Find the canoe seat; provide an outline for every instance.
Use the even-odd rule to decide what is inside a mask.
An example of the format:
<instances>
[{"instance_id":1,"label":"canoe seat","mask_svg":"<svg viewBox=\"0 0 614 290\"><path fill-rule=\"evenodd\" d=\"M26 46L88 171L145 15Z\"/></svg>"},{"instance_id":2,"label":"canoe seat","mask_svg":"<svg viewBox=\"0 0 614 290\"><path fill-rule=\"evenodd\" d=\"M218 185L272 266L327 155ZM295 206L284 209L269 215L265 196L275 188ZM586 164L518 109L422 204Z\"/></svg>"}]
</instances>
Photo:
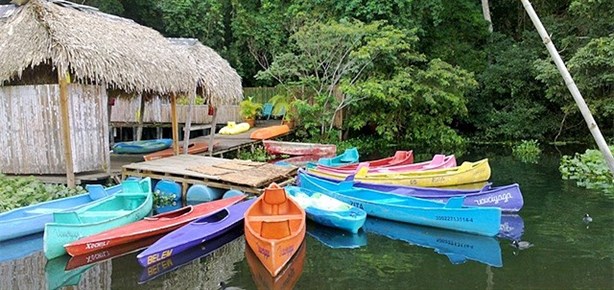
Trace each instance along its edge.
<instances>
[{"instance_id":1,"label":"canoe seat","mask_svg":"<svg viewBox=\"0 0 614 290\"><path fill-rule=\"evenodd\" d=\"M288 212L288 204L289 202L286 194L284 189L279 188L277 189L267 189L264 194L263 201L261 205L262 212L269 215L275 215L284 214Z\"/></svg>"},{"instance_id":2,"label":"canoe seat","mask_svg":"<svg viewBox=\"0 0 614 290\"><path fill-rule=\"evenodd\" d=\"M262 216L252 216L247 219L251 222L274 222L292 220L302 220L304 217L302 215L296 214L289 214L291 215L286 215L270 216L266 215Z\"/></svg>"},{"instance_id":3,"label":"canoe seat","mask_svg":"<svg viewBox=\"0 0 614 290\"><path fill-rule=\"evenodd\" d=\"M288 219L284 221L275 221L271 222L263 221L261 227L260 235L264 238L271 239L280 239L289 236L291 232Z\"/></svg>"}]
</instances>

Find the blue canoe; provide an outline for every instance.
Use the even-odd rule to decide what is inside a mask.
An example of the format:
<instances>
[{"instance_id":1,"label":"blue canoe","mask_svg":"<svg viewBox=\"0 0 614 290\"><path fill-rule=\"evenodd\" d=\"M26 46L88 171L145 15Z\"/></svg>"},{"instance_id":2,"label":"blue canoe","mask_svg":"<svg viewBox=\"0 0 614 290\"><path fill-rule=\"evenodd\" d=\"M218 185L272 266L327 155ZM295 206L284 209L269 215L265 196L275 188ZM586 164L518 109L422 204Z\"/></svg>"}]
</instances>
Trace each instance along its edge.
<instances>
[{"instance_id":1,"label":"blue canoe","mask_svg":"<svg viewBox=\"0 0 614 290\"><path fill-rule=\"evenodd\" d=\"M112 195L121 190L120 186L105 188L99 185L88 185L86 188L88 193L58 199L39 203L11 210L0 214L0 241L3 241L42 232L46 223L53 222L53 213L68 210L73 210L105 197Z\"/></svg>"},{"instance_id":2,"label":"blue canoe","mask_svg":"<svg viewBox=\"0 0 614 290\"><path fill-rule=\"evenodd\" d=\"M369 218L365 224L365 230L370 233L374 233L380 235L393 239L407 242L411 244L433 249L438 253L447 256L452 264L461 264L469 260L475 261L496 267L502 267L503 265L501 254L501 249L498 241L494 238L427 227L418 226L375 218Z\"/></svg>"},{"instance_id":3,"label":"blue canoe","mask_svg":"<svg viewBox=\"0 0 614 290\"><path fill-rule=\"evenodd\" d=\"M330 167L337 167L352 164L358 163L359 155L358 151L356 147L351 148L347 149L341 154L337 156L330 158L320 158L317 163L318 165L322 165Z\"/></svg>"},{"instance_id":4,"label":"blue canoe","mask_svg":"<svg viewBox=\"0 0 614 290\"><path fill-rule=\"evenodd\" d=\"M319 192L304 188L293 186L286 186L285 190L305 211L308 218L316 222L326 226L337 228L348 231L352 233L357 233L364 223L367 215L365 211L341 201Z\"/></svg>"},{"instance_id":5,"label":"blue canoe","mask_svg":"<svg viewBox=\"0 0 614 290\"><path fill-rule=\"evenodd\" d=\"M329 248L338 249L352 249L361 247L367 245L367 235L364 230L361 230L356 233L352 233L321 225L310 222L307 225L307 234Z\"/></svg>"},{"instance_id":6,"label":"blue canoe","mask_svg":"<svg viewBox=\"0 0 614 290\"><path fill-rule=\"evenodd\" d=\"M501 209L493 207L463 207L464 197L452 197L446 203L442 203L400 195L361 188L353 188L341 191L330 191L320 186L313 180L314 178L299 172L300 185L302 187L322 192L366 211L368 215L397 221L466 232L488 236L495 236L499 232L501 217Z\"/></svg>"},{"instance_id":7,"label":"blue canoe","mask_svg":"<svg viewBox=\"0 0 614 290\"><path fill-rule=\"evenodd\" d=\"M238 223L228 232L211 240L207 240L198 246L189 249L176 255L172 255L169 259L160 261L149 266L143 268L138 283L141 284L152 280L164 274L175 270L195 260L208 256L223 246L233 241L243 235L243 223Z\"/></svg>"},{"instance_id":8,"label":"blue canoe","mask_svg":"<svg viewBox=\"0 0 614 290\"><path fill-rule=\"evenodd\" d=\"M114 144L113 148L113 153L122 154L141 154L154 152L162 150L169 148L172 144L173 139L154 139L150 140L146 140L125 142L121 142Z\"/></svg>"}]
</instances>

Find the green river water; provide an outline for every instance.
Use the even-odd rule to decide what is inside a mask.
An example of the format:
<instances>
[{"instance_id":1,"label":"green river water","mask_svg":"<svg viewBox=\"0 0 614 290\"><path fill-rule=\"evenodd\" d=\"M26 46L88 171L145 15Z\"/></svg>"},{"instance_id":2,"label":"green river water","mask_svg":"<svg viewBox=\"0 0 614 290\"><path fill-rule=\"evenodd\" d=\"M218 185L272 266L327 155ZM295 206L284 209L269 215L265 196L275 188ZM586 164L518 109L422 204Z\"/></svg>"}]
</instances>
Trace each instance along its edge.
<instances>
[{"instance_id":1,"label":"green river water","mask_svg":"<svg viewBox=\"0 0 614 290\"><path fill-rule=\"evenodd\" d=\"M524 198L524 207L514 219L513 225L525 224L521 239L533 243L532 247L522 250L512 247L508 238L489 238L372 219L367 222L367 230L354 236L343 235L310 223L302 254L294 258L286 271L276 279L262 273L257 263L251 263L242 235L222 246L210 255L189 261L174 260L148 268L141 268L136 261L136 252L69 271L65 270L68 256L48 262L40 252L31 253L27 256L0 263L0 289L52 289L69 285L73 289L329 289L614 289L614 200L597 191L578 188L573 182L561 180L558 170L560 154L556 152L542 155L537 164L523 163L510 156L496 152L477 150L457 159L459 162L489 157L492 173L491 181L495 186L519 182ZM582 218L588 212L594 221L586 225ZM111 252L90 259L102 259Z\"/></svg>"}]
</instances>

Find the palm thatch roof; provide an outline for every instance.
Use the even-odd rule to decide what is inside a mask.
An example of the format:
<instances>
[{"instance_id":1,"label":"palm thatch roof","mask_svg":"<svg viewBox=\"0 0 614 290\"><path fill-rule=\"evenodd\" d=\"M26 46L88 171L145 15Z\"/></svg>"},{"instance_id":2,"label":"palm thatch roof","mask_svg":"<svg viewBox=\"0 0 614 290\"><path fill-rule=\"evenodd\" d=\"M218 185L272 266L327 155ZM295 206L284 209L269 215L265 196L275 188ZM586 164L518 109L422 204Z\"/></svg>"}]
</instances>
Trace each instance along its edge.
<instances>
[{"instance_id":1,"label":"palm thatch roof","mask_svg":"<svg viewBox=\"0 0 614 290\"><path fill-rule=\"evenodd\" d=\"M25 70L44 64L51 65L60 71L70 71L74 81L89 83L105 84L109 87L131 92L155 92L165 94L171 92L189 92L195 90L198 77L197 67L186 53L169 44L168 40L155 30L140 25L130 20L102 13L91 7L76 4L62 0L33 0L22 6L0 5L0 85L21 77Z\"/></svg>"},{"instance_id":2,"label":"palm thatch roof","mask_svg":"<svg viewBox=\"0 0 614 290\"><path fill-rule=\"evenodd\" d=\"M198 67L199 78L198 79L198 86L203 88L206 94L212 98L212 103L216 105L237 104L243 99L241 78L236 71L230 64L215 51L211 48L200 43L197 39L185 38L169 38L169 41L184 52L189 53Z\"/></svg>"}]
</instances>

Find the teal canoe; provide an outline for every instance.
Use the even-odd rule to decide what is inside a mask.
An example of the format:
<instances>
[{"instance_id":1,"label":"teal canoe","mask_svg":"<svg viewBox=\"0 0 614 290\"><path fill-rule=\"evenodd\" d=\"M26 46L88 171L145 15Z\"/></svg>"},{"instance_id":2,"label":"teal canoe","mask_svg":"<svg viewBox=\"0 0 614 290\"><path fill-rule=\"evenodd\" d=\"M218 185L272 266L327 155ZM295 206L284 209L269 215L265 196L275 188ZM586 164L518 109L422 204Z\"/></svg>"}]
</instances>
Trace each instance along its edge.
<instances>
[{"instance_id":1,"label":"teal canoe","mask_svg":"<svg viewBox=\"0 0 614 290\"><path fill-rule=\"evenodd\" d=\"M322 165L330 167L336 167L348 165L357 163L359 160L359 155L358 151L356 147L351 148L347 149L341 154L337 156L330 158L320 158L317 163L318 165Z\"/></svg>"},{"instance_id":2,"label":"teal canoe","mask_svg":"<svg viewBox=\"0 0 614 290\"><path fill-rule=\"evenodd\" d=\"M154 152L162 150L169 148L172 144L172 139L154 139L150 140L146 140L125 142L121 142L114 144L113 149L113 153L122 154L141 154Z\"/></svg>"},{"instance_id":3,"label":"teal canoe","mask_svg":"<svg viewBox=\"0 0 614 290\"><path fill-rule=\"evenodd\" d=\"M152 210L153 200L150 177L140 180L126 180L121 183L122 191L112 196L101 199L86 206L70 211L58 212L53 214L54 223L46 223L43 240L43 248L45 256L50 259L66 254L64 245L82 238L110 229L133 222L140 220L149 214ZM95 243L92 247L96 247Z\"/></svg>"}]
</instances>

